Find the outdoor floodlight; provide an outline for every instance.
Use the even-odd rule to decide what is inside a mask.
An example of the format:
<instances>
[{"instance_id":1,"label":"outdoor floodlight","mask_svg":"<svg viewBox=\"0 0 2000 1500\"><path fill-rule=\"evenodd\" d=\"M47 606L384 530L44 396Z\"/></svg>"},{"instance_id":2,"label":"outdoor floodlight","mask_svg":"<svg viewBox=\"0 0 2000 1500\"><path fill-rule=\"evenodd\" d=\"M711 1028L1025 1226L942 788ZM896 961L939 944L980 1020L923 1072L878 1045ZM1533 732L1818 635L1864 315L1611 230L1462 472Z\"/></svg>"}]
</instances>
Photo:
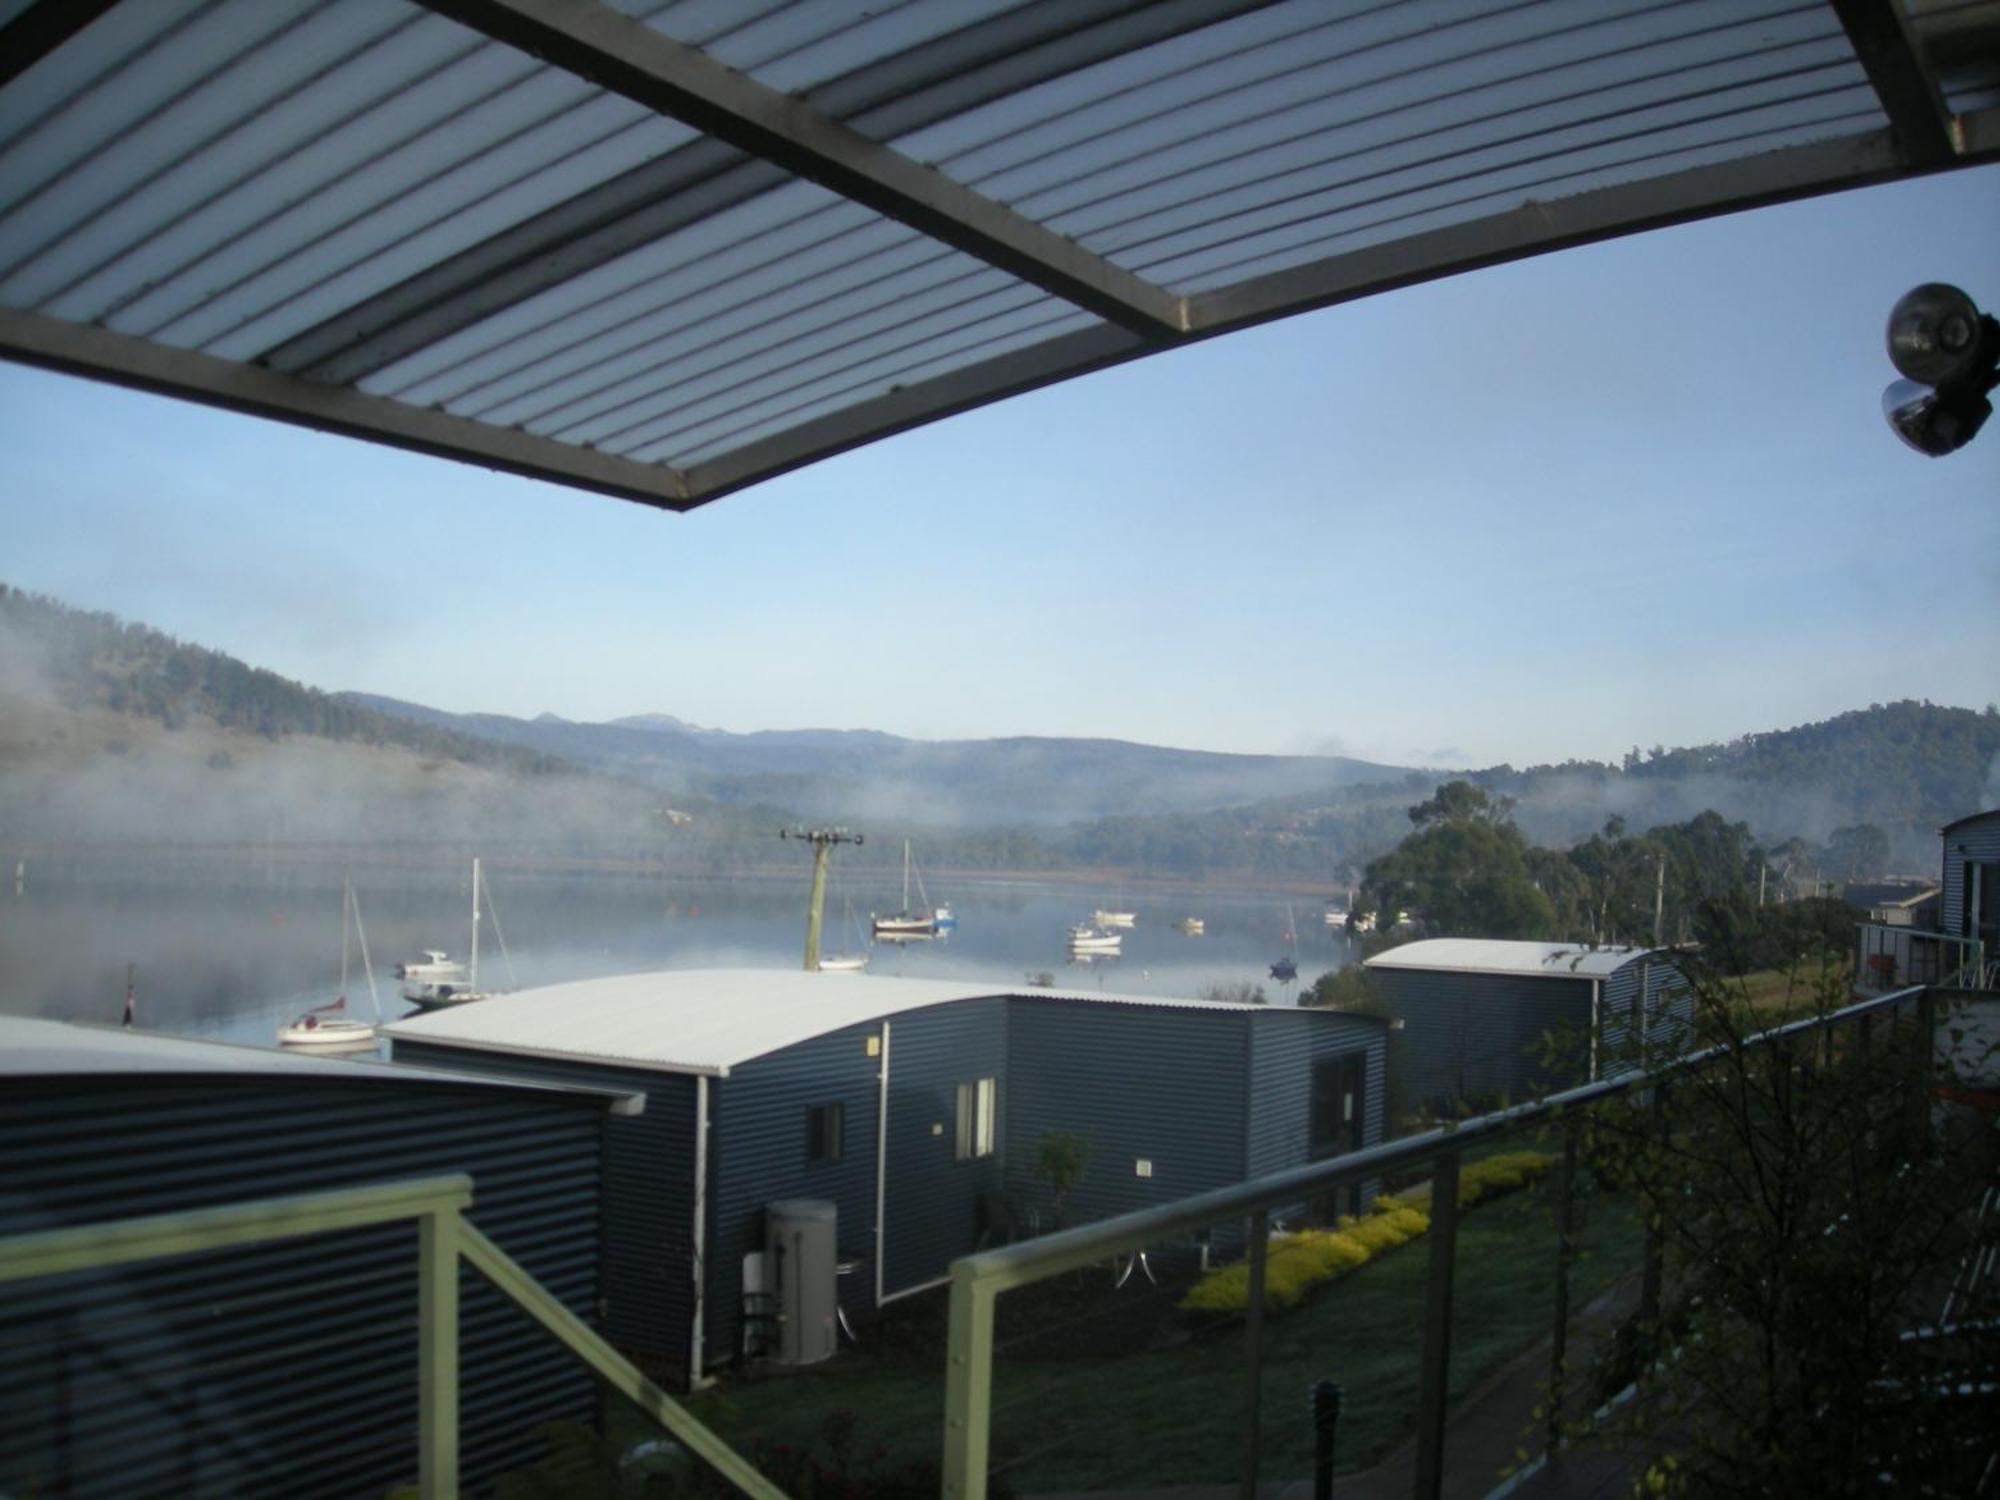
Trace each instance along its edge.
<instances>
[{"instance_id":1,"label":"outdoor floodlight","mask_svg":"<svg viewBox=\"0 0 2000 1500\"><path fill-rule=\"evenodd\" d=\"M1932 457L1949 454L1971 441L1992 411L1988 395L2000 382L2000 322L1980 312L1966 292L1946 283L1924 283L1904 295L1893 307L1886 327L1889 358L1904 378L1889 384L1883 395L1884 416L1898 436L1913 449Z\"/></svg>"}]
</instances>

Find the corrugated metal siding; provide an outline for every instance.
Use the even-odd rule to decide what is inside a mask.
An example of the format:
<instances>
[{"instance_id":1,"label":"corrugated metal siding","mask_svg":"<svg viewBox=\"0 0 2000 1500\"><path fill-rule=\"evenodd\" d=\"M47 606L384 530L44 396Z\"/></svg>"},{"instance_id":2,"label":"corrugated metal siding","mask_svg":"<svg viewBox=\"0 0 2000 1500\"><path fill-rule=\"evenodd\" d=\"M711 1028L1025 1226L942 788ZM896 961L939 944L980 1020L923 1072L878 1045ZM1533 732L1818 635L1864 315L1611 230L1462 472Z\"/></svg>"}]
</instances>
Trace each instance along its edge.
<instances>
[{"instance_id":1,"label":"corrugated metal siding","mask_svg":"<svg viewBox=\"0 0 2000 1500\"><path fill-rule=\"evenodd\" d=\"M996 998L913 1012L892 1021L885 1215L884 1291L890 1294L942 1278L953 1259L977 1247L979 1193L1003 1186L1007 1116L1008 1043L1007 1000ZM955 1160L956 1086L988 1077L997 1080L996 1154L982 1160Z\"/></svg>"},{"instance_id":2,"label":"corrugated metal siding","mask_svg":"<svg viewBox=\"0 0 2000 1500\"><path fill-rule=\"evenodd\" d=\"M414 1479L416 1467L415 1227L399 1225L0 1287L0 1491L42 1495L353 1496ZM199 1083L112 1078L17 1085L0 1098L0 1235L463 1170L476 1181L471 1218L566 1304L589 1317L598 1293L598 1165L605 1121L603 1105L583 1100L509 1098L481 1090L235 1080ZM595 1385L586 1371L469 1270L462 1277L461 1391L463 1467L472 1487L541 1454L538 1426L557 1418L590 1419Z\"/></svg>"},{"instance_id":3,"label":"corrugated metal siding","mask_svg":"<svg viewBox=\"0 0 2000 1500\"><path fill-rule=\"evenodd\" d=\"M1683 1043L1692 1033L1693 996L1684 975L1665 958L1643 958L1624 965L1604 979L1600 1005L1600 1073L1639 1062L1642 1033L1646 1050ZM1638 1026L1639 1008L1643 1002L1647 1012L1644 1028Z\"/></svg>"},{"instance_id":4,"label":"corrugated metal siding","mask_svg":"<svg viewBox=\"0 0 2000 1500\"><path fill-rule=\"evenodd\" d=\"M1975 936L1968 924L1967 903L1968 896L1967 865L1976 862L1988 865L1983 877L1990 882L2000 882L2000 811L1970 819L1952 828L1944 839L1942 875L1942 931L1959 936Z\"/></svg>"},{"instance_id":5,"label":"corrugated metal siding","mask_svg":"<svg viewBox=\"0 0 2000 1500\"><path fill-rule=\"evenodd\" d=\"M765 1205L774 1200L797 1198L831 1201L836 1207L838 1245L842 1253L872 1253L879 1060L867 1054L866 1039L879 1031L873 1024L849 1027L742 1065L727 1078L711 1081L710 1253L706 1279L705 1346L710 1361L728 1360L739 1352L742 1256L765 1245ZM837 1164L807 1161L807 1119L811 1108L836 1102L845 1106L843 1157ZM842 1298L861 1296L861 1287L841 1287Z\"/></svg>"},{"instance_id":6,"label":"corrugated metal siding","mask_svg":"<svg viewBox=\"0 0 2000 1500\"><path fill-rule=\"evenodd\" d=\"M1404 1039L1412 1104L1471 1095L1504 1094L1517 1101L1537 1089L1581 1076L1583 1064L1573 1073L1550 1070L1538 1060L1545 1035L1568 1029L1581 1044L1591 1021L1591 981L1583 980L1456 974L1384 968L1369 971L1391 1013L1405 1022Z\"/></svg>"},{"instance_id":7,"label":"corrugated metal siding","mask_svg":"<svg viewBox=\"0 0 2000 1500\"><path fill-rule=\"evenodd\" d=\"M1302 1010L1256 1018L1251 1026L1251 1084L1248 1101L1246 1176L1254 1178L1308 1162L1313 1067L1321 1060L1356 1052L1365 1052L1362 1144L1381 1142L1385 1129L1386 1029L1381 1023L1322 1010Z\"/></svg>"},{"instance_id":8,"label":"corrugated metal siding","mask_svg":"<svg viewBox=\"0 0 2000 1500\"><path fill-rule=\"evenodd\" d=\"M1051 1221L1050 1186L1033 1172L1039 1141L1047 1130L1073 1131L1087 1139L1091 1153L1083 1180L1070 1194L1065 1218L1075 1224L1173 1200L1242 1179L1246 1156L1245 1107L1250 1065L1248 1017L1238 1014L1083 1004L1016 996L1010 1008L1008 1089L1005 1104L1006 1184L1018 1212L1037 1214L1044 1227ZM1150 1179L1135 1175L1139 1158L1153 1163Z\"/></svg>"},{"instance_id":9,"label":"corrugated metal siding","mask_svg":"<svg viewBox=\"0 0 2000 1500\"><path fill-rule=\"evenodd\" d=\"M693 1301L693 1222L696 1080L683 1075L451 1048L399 1039L393 1043L396 1060L489 1075L646 1094L646 1105L640 1116L610 1118L605 1127L602 1168L604 1203L603 1267L604 1333L629 1354L679 1370L687 1366Z\"/></svg>"}]
</instances>

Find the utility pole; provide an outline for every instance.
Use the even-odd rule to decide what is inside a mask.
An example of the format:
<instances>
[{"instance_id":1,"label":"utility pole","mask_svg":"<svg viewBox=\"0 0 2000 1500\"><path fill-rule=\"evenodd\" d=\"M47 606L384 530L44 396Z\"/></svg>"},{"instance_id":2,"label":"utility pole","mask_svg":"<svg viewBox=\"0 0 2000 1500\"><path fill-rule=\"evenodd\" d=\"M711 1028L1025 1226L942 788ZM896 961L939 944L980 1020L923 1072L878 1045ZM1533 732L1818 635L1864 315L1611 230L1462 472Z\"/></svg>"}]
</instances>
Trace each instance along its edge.
<instances>
[{"instance_id":1,"label":"utility pole","mask_svg":"<svg viewBox=\"0 0 2000 1500\"><path fill-rule=\"evenodd\" d=\"M842 843L863 844L863 835L840 828L810 830L795 828L780 830L780 837L807 841L814 847L814 871L808 907L803 969L815 973L819 968L823 905L830 851L833 845Z\"/></svg>"},{"instance_id":2,"label":"utility pole","mask_svg":"<svg viewBox=\"0 0 2000 1500\"><path fill-rule=\"evenodd\" d=\"M1653 929L1653 945L1656 950L1662 946L1663 932L1665 859L1661 854L1656 863L1656 888L1655 911Z\"/></svg>"}]
</instances>

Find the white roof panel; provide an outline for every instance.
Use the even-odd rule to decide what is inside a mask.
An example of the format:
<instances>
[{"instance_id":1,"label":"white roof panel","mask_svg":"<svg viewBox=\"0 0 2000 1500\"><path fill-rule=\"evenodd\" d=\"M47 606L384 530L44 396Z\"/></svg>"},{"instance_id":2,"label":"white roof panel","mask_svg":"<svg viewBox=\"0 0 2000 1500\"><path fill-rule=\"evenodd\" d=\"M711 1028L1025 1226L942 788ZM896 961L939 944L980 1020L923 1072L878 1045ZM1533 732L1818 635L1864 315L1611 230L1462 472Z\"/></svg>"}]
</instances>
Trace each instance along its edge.
<instances>
[{"instance_id":1,"label":"white roof panel","mask_svg":"<svg viewBox=\"0 0 2000 1500\"><path fill-rule=\"evenodd\" d=\"M1655 950L1633 947L1590 948L1575 944L1452 938L1420 940L1392 948L1365 961L1365 967L1564 978L1602 978Z\"/></svg>"},{"instance_id":2,"label":"white roof panel","mask_svg":"<svg viewBox=\"0 0 2000 1500\"><path fill-rule=\"evenodd\" d=\"M1165 1007L1271 1015L1272 1007L1200 1000L1122 996L1104 993L1012 988L990 984L782 970L677 970L608 977L542 987L407 1018L384 1028L391 1039L672 1072L721 1075L757 1057L843 1028L881 1021L918 1008L1010 995L1092 1004Z\"/></svg>"},{"instance_id":3,"label":"white roof panel","mask_svg":"<svg viewBox=\"0 0 2000 1500\"><path fill-rule=\"evenodd\" d=\"M120 1027L0 1014L0 1077L18 1080L107 1076L268 1078L283 1082L309 1078L324 1081L426 1086L447 1085L580 1095L607 1105L623 1101L620 1113L636 1113L637 1095L495 1078L376 1060L340 1059Z\"/></svg>"}]
</instances>

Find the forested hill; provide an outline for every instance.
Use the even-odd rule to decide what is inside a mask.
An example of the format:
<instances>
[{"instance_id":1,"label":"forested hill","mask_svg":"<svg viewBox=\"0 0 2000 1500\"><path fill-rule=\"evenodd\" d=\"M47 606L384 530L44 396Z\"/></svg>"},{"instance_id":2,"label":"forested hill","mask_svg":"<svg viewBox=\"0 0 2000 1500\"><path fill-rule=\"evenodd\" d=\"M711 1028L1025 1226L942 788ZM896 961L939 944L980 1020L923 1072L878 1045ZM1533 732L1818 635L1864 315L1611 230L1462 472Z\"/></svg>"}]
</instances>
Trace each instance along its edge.
<instances>
[{"instance_id":1,"label":"forested hill","mask_svg":"<svg viewBox=\"0 0 2000 1500\"><path fill-rule=\"evenodd\" d=\"M0 584L0 668L9 668L4 681L32 682L70 710L105 709L157 721L172 730L201 721L274 740L292 734L378 746L395 746L428 755L517 774L548 774L566 769L562 758L381 713L139 624L127 623L108 613L79 610L52 599Z\"/></svg>"}]
</instances>

